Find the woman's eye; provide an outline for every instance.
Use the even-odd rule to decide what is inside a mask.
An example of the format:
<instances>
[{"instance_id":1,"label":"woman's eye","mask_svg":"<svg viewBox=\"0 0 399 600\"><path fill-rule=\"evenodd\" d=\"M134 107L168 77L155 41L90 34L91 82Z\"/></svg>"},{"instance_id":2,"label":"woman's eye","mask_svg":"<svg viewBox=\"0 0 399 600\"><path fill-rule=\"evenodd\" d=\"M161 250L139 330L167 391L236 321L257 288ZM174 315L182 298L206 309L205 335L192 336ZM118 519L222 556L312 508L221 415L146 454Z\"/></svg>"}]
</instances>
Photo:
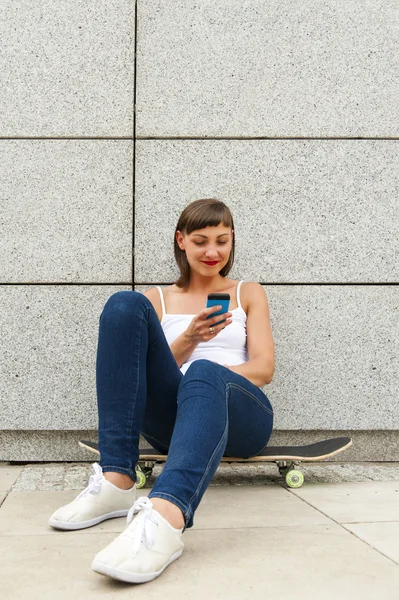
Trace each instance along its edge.
<instances>
[{"instance_id":1,"label":"woman's eye","mask_svg":"<svg viewBox=\"0 0 399 600\"><path fill-rule=\"evenodd\" d=\"M200 246L204 245L204 243L195 242L194 241L195 245Z\"/></svg>"},{"instance_id":2,"label":"woman's eye","mask_svg":"<svg viewBox=\"0 0 399 600\"><path fill-rule=\"evenodd\" d=\"M194 241L195 245L200 246L202 246L206 243L204 242L195 242ZM223 245L227 244L226 240L225 242L219 242L219 245Z\"/></svg>"}]
</instances>

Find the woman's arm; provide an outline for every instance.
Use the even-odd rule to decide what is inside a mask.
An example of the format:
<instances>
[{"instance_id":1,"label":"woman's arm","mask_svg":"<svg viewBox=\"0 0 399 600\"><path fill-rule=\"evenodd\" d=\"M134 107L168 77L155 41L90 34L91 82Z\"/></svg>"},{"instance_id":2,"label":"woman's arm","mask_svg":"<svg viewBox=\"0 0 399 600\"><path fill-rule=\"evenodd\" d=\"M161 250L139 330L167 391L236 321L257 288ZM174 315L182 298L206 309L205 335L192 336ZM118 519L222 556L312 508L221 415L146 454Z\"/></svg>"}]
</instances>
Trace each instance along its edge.
<instances>
[{"instance_id":1,"label":"woman's arm","mask_svg":"<svg viewBox=\"0 0 399 600\"><path fill-rule=\"evenodd\" d=\"M241 289L245 293L245 297L242 293L242 299L247 302L247 347L249 359L246 363L233 366L223 365L231 370L245 377L258 387L260 387L271 382L274 374L274 343L270 323L268 303L266 295L260 283L250 282L242 284ZM243 289L245 285L245 292Z\"/></svg>"},{"instance_id":2,"label":"woman's arm","mask_svg":"<svg viewBox=\"0 0 399 600\"><path fill-rule=\"evenodd\" d=\"M196 348L198 344L188 337L186 331L174 340L170 346L170 349L174 357L179 368L186 362L192 354Z\"/></svg>"}]
</instances>

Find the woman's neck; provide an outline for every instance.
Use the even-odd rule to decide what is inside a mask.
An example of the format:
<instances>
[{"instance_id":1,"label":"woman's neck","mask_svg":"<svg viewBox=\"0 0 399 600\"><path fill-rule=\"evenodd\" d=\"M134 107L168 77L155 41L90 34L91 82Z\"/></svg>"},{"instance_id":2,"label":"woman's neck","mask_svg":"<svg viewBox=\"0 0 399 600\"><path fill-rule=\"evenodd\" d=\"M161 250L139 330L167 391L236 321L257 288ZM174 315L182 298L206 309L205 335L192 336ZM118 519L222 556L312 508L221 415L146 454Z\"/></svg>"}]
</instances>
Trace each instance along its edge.
<instances>
[{"instance_id":1,"label":"woman's neck","mask_svg":"<svg viewBox=\"0 0 399 600\"><path fill-rule=\"evenodd\" d=\"M224 277L218 275L212 278L200 276L193 274L190 278L190 282L188 286L184 291L193 295L200 294L205 294L211 293L215 291L224 287L228 287L231 282Z\"/></svg>"}]
</instances>

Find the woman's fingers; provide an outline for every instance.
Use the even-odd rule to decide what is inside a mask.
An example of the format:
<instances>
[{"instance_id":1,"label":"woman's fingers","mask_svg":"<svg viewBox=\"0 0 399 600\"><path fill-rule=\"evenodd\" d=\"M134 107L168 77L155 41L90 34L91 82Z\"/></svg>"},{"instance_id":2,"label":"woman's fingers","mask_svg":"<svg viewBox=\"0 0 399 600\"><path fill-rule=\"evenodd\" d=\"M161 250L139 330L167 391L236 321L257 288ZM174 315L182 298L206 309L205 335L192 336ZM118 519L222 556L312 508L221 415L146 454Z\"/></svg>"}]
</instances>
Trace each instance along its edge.
<instances>
[{"instance_id":1,"label":"woman's fingers","mask_svg":"<svg viewBox=\"0 0 399 600\"><path fill-rule=\"evenodd\" d=\"M214 312L222 309L222 306L220 305L216 305L209 307L202 310L200 314L199 312L200 316L202 314L206 317Z\"/></svg>"},{"instance_id":2,"label":"woman's fingers","mask_svg":"<svg viewBox=\"0 0 399 600\"><path fill-rule=\"evenodd\" d=\"M221 321L225 322L228 318L232 316L232 313L229 312L221 315L218 315L209 320L212 324L217 323L218 323Z\"/></svg>"},{"instance_id":3,"label":"woman's fingers","mask_svg":"<svg viewBox=\"0 0 399 600\"><path fill-rule=\"evenodd\" d=\"M217 315L211 318L206 317L223 307L219 306L213 306L204 309L197 315L193 319L187 331L188 331L191 338L198 340L198 343L202 341L208 341L214 337L227 326L232 323L232 313L228 312ZM212 332L209 330L212 326Z\"/></svg>"},{"instance_id":4,"label":"woman's fingers","mask_svg":"<svg viewBox=\"0 0 399 600\"><path fill-rule=\"evenodd\" d=\"M223 308L221 307L223 306L214 306L204 309L199 313L198 317L201 319L206 319L206 321L210 324L219 322L219 321L227 319L227 318L232 316L232 312L228 312L221 314L217 315L211 318L208 316L210 315Z\"/></svg>"},{"instance_id":5,"label":"woman's fingers","mask_svg":"<svg viewBox=\"0 0 399 600\"><path fill-rule=\"evenodd\" d=\"M207 338L206 342L207 341L208 341L219 334L223 329L232 323L232 319L229 319L224 322L216 327L211 325L207 326L207 328L204 333L204 334ZM211 327L213 327L213 334L210 330Z\"/></svg>"}]
</instances>

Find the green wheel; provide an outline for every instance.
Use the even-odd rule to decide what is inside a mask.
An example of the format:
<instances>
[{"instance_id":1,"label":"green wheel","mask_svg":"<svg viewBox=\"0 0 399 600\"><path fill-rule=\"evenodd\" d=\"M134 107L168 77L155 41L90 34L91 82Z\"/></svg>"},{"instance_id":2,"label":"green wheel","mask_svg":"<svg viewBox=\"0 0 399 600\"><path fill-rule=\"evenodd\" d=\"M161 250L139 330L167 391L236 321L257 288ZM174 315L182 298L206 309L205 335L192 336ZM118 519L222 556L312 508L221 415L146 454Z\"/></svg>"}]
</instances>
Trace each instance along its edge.
<instances>
[{"instance_id":1,"label":"green wheel","mask_svg":"<svg viewBox=\"0 0 399 600\"><path fill-rule=\"evenodd\" d=\"M293 469L289 471L288 471L285 477L285 480L288 487L293 488L298 488L302 486L304 482L304 477L302 472L297 469Z\"/></svg>"},{"instance_id":2,"label":"green wheel","mask_svg":"<svg viewBox=\"0 0 399 600\"><path fill-rule=\"evenodd\" d=\"M136 488L139 489L143 488L146 482L146 477L145 475L139 466L137 466L136 469Z\"/></svg>"}]
</instances>

